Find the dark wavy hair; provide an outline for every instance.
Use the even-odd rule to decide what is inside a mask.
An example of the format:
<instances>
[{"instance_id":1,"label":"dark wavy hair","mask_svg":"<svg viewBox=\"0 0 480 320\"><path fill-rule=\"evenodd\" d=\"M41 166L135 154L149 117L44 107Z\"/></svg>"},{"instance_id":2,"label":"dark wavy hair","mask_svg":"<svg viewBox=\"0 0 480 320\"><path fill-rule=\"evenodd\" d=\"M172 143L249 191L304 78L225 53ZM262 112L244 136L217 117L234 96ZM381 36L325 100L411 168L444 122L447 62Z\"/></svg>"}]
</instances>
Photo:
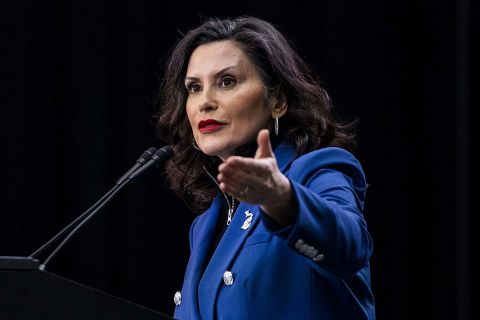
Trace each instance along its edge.
<instances>
[{"instance_id":1,"label":"dark wavy hair","mask_svg":"<svg viewBox=\"0 0 480 320\"><path fill-rule=\"evenodd\" d=\"M192 146L193 134L186 115L187 91L183 85L190 56L198 46L212 42L226 40L235 41L254 64L263 82L267 96L282 94L286 97L288 108L286 113L280 120L280 130L284 141L294 147L299 155L327 146L336 146L352 151L355 145L352 123L343 124L335 120L332 114L332 104L329 96L306 64L292 48L288 41L272 24L254 17L241 17L234 19L209 19L198 27L190 31L177 43L165 65L164 75L156 102L159 106L157 127L160 138L173 147L175 155L167 164L166 169L167 179L171 187L186 203L191 209L204 210L215 196L217 188L204 172L202 165L215 176L220 159L206 155Z\"/></svg>"}]
</instances>

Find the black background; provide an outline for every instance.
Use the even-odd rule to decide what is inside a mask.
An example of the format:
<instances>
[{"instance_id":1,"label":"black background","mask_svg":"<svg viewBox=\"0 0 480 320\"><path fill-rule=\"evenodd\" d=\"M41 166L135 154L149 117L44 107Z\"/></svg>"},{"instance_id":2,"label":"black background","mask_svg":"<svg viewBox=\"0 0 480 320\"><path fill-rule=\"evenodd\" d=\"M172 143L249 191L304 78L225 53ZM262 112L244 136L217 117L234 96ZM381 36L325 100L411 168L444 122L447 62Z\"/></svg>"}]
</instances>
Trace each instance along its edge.
<instances>
[{"instance_id":1,"label":"black background","mask_svg":"<svg viewBox=\"0 0 480 320\"><path fill-rule=\"evenodd\" d=\"M378 319L406 319L414 317L433 319L472 319L479 314L473 307L476 298L473 256L477 220L473 215L478 209L471 186L478 171L473 153L473 135L478 134L473 83L477 83L478 51L473 46L478 26L477 3L467 0L413 1L319 1L315 2L241 1L208 2L196 1L31 1L4 2L0 7L1 38L0 101L0 255L28 255L98 199L147 147L161 145L155 134L152 103L168 50L187 31L209 16L230 17L246 14L266 19L276 25L294 44L300 53L319 75L340 114L351 119L359 119L359 158L364 166L370 186L365 214L375 245L372 267L372 279ZM160 170L133 184L82 230L48 267L49 271L166 313L173 312L173 293L180 289L188 255L188 229L194 217L166 187Z\"/></svg>"}]
</instances>

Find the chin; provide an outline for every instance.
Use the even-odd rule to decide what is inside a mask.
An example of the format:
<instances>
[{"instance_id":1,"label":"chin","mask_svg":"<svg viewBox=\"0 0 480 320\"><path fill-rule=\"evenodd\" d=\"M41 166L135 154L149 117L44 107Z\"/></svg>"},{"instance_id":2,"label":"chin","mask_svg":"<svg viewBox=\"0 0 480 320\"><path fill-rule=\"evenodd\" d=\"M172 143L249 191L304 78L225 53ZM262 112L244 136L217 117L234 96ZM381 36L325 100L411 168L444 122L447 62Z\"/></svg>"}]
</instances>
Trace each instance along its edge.
<instances>
[{"instance_id":1,"label":"chin","mask_svg":"<svg viewBox=\"0 0 480 320\"><path fill-rule=\"evenodd\" d=\"M232 146L228 144L224 145L224 143L216 143L212 141L208 143L203 143L199 146L203 153L210 156L215 156L224 159L231 155L233 151Z\"/></svg>"}]
</instances>

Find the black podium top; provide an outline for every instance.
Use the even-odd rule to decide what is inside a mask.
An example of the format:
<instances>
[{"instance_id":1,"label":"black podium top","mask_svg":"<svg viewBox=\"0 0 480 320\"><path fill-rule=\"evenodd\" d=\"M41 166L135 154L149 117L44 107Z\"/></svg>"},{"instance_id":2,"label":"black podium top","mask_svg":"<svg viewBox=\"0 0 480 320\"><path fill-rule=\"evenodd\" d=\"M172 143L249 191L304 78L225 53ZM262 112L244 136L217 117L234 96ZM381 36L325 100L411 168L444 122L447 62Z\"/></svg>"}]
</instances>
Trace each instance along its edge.
<instances>
[{"instance_id":1,"label":"black podium top","mask_svg":"<svg viewBox=\"0 0 480 320\"><path fill-rule=\"evenodd\" d=\"M25 257L0 257L0 320L31 320L35 319L48 320L64 319L75 320L86 319L107 320L111 319L120 320L126 319L151 320L174 319L166 315L103 292L47 272L40 271L38 260Z\"/></svg>"}]
</instances>

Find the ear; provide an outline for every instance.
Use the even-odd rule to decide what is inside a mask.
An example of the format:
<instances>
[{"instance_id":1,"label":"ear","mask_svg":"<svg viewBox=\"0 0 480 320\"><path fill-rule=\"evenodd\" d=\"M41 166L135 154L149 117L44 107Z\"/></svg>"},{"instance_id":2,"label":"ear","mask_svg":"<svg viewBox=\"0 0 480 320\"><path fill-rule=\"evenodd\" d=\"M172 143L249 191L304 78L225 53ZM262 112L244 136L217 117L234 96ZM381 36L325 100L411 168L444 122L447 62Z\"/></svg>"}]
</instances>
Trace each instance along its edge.
<instances>
[{"instance_id":1,"label":"ear","mask_svg":"<svg viewBox=\"0 0 480 320\"><path fill-rule=\"evenodd\" d=\"M288 107L287 100L285 94L281 92L280 91L274 99L273 98L272 113L272 117L275 118L279 118L283 116L287 111Z\"/></svg>"}]
</instances>

